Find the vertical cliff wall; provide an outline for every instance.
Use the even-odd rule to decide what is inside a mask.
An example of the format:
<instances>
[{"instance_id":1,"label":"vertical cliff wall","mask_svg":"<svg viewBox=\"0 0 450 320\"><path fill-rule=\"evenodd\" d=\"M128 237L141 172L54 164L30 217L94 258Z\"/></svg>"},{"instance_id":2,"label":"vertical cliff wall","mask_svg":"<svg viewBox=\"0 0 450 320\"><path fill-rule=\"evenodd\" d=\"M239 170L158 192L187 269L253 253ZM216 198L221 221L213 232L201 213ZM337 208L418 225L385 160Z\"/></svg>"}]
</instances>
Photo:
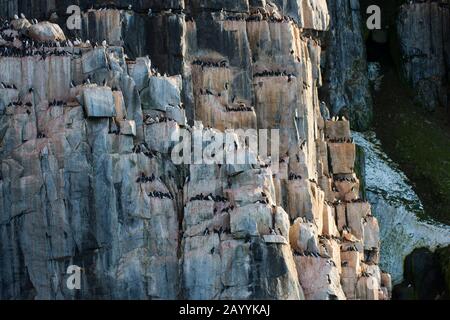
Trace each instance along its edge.
<instances>
[{"instance_id":1,"label":"vertical cliff wall","mask_svg":"<svg viewBox=\"0 0 450 320\"><path fill-rule=\"evenodd\" d=\"M396 24L397 33L400 40L401 58L404 76L417 93L417 102L432 111L439 107L445 107L449 113L448 97L450 90L449 82L450 76L450 11L448 2L444 1L432 1L434 2L416 3L410 3L400 6Z\"/></svg>"},{"instance_id":2,"label":"vertical cliff wall","mask_svg":"<svg viewBox=\"0 0 450 320\"><path fill-rule=\"evenodd\" d=\"M367 65L365 47L365 41L363 35L363 30L365 21L362 21L359 1L347 0L330 0L328 4L331 18L330 31L326 36L326 52L324 64L325 74L324 86L322 90L331 110L333 114L340 115L344 115L352 120L352 127L358 130L366 130L370 127L372 119L372 99L367 76Z\"/></svg>"},{"instance_id":3,"label":"vertical cliff wall","mask_svg":"<svg viewBox=\"0 0 450 320\"><path fill-rule=\"evenodd\" d=\"M322 86L321 59L321 33L328 31L330 19L326 1L188 1L141 1L130 8L118 1L115 8L96 7L83 12L81 41L67 34L71 41L64 41L56 26L42 23L29 25L22 19L2 23L0 127L1 148L0 211L0 298L68 299L75 298L198 299L388 299L390 295L390 276L379 269L379 226L368 203L360 199L360 184L354 170L356 153L347 119L322 118L318 89ZM174 164L171 137L185 130L210 135L230 129L279 129L279 159L258 157L241 137L236 140L234 149L259 159L256 164ZM67 267L74 264L82 268L81 291L66 288ZM50 36L50 41L42 42L43 36Z\"/></svg>"}]
</instances>

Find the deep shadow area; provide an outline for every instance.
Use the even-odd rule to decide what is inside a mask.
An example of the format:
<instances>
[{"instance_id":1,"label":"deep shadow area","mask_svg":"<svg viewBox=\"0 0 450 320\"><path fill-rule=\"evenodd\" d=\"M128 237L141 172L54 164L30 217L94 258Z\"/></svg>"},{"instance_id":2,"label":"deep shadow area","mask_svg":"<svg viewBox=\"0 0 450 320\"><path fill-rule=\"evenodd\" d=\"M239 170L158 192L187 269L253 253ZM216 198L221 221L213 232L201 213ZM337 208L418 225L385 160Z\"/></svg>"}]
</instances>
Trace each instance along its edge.
<instances>
[{"instance_id":1,"label":"deep shadow area","mask_svg":"<svg viewBox=\"0 0 450 320\"><path fill-rule=\"evenodd\" d=\"M381 43L374 41L370 32L366 41L366 45L367 61L370 62L379 62L382 66L390 68L392 66L393 62L391 58L390 50L389 46L389 42Z\"/></svg>"},{"instance_id":2,"label":"deep shadow area","mask_svg":"<svg viewBox=\"0 0 450 320\"><path fill-rule=\"evenodd\" d=\"M450 127L447 121L447 114L445 108L439 108L432 113L414 102L415 93L400 76L401 72L396 59L398 55L397 41L393 32L387 35L387 43L376 43L369 34L366 43L367 58L369 62L380 62L383 76L380 92L373 92L374 104L374 130L381 141L385 152L397 163L410 180L415 191L423 202L425 214L422 218L431 217L443 223L450 224Z\"/></svg>"},{"instance_id":3,"label":"deep shadow area","mask_svg":"<svg viewBox=\"0 0 450 320\"><path fill-rule=\"evenodd\" d=\"M450 247L438 250L432 253L428 248L419 248L414 250L411 254L407 256L404 262L404 280L401 284L394 286L393 293L392 299L396 300L432 300L449 299L448 284L446 281L447 270L445 266L448 262L449 257L448 254Z\"/></svg>"}]
</instances>

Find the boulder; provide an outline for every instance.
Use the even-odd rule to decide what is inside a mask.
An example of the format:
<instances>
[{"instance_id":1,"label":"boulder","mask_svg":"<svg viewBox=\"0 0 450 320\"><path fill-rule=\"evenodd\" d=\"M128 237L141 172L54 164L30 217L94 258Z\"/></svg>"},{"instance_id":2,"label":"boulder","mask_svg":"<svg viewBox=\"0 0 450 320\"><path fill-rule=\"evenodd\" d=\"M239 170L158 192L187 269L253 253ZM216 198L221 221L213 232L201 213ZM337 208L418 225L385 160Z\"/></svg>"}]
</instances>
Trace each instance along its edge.
<instances>
[{"instance_id":1,"label":"boulder","mask_svg":"<svg viewBox=\"0 0 450 320\"><path fill-rule=\"evenodd\" d=\"M31 38L36 41L43 42L58 41L62 41L66 40L64 33L59 25L47 21L43 21L36 24L32 25L28 28L28 33Z\"/></svg>"}]
</instances>

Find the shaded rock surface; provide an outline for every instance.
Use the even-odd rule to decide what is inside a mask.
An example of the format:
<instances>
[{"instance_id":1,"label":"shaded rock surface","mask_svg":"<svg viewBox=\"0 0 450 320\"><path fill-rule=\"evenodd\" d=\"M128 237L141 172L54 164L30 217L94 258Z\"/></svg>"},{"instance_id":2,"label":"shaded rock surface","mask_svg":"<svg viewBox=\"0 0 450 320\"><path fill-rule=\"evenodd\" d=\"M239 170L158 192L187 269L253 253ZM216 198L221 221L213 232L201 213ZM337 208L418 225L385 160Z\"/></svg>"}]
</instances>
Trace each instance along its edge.
<instances>
[{"instance_id":1,"label":"shaded rock surface","mask_svg":"<svg viewBox=\"0 0 450 320\"><path fill-rule=\"evenodd\" d=\"M334 114L341 114L351 119L352 127L358 130L365 130L369 128L372 117L372 101L367 74L367 65L364 40L362 30L364 22L361 18L359 1L349 0L329 0L328 5L331 18L330 31L326 40L327 47L325 53L325 58L322 63L325 69L323 90L329 106L330 110Z\"/></svg>"},{"instance_id":2,"label":"shaded rock surface","mask_svg":"<svg viewBox=\"0 0 450 320\"><path fill-rule=\"evenodd\" d=\"M396 24L397 33L400 41L401 59L404 75L408 81L417 92L417 101L429 110L434 110L440 106L449 108L449 103L450 55L450 9L447 1L431 1L433 2L415 3L408 3L400 6Z\"/></svg>"}]
</instances>

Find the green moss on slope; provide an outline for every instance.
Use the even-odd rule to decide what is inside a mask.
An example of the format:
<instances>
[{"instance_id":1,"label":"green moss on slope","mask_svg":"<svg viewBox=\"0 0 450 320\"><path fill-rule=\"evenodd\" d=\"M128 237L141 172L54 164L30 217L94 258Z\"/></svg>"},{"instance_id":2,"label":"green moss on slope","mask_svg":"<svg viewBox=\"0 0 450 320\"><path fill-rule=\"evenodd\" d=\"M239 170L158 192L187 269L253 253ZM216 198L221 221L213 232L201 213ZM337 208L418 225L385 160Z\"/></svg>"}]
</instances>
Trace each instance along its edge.
<instances>
[{"instance_id":1,"label":"green moss on slope","mask_svg":"<svg viewBox=\"0 0 450 320\"><path fill-rule=\"evenodd\" d=\"M390 68L386 74L381 92L375 95L375 130L389 156L398 164L412 182L415 190L423 202L426 214L442 222L450 224L450 128L446 122L447 117L444 108L433 113L428 113L421 107L413 104L414 96L410 89L400 81L394 70Z\"/></svg>"}]
</instances>

